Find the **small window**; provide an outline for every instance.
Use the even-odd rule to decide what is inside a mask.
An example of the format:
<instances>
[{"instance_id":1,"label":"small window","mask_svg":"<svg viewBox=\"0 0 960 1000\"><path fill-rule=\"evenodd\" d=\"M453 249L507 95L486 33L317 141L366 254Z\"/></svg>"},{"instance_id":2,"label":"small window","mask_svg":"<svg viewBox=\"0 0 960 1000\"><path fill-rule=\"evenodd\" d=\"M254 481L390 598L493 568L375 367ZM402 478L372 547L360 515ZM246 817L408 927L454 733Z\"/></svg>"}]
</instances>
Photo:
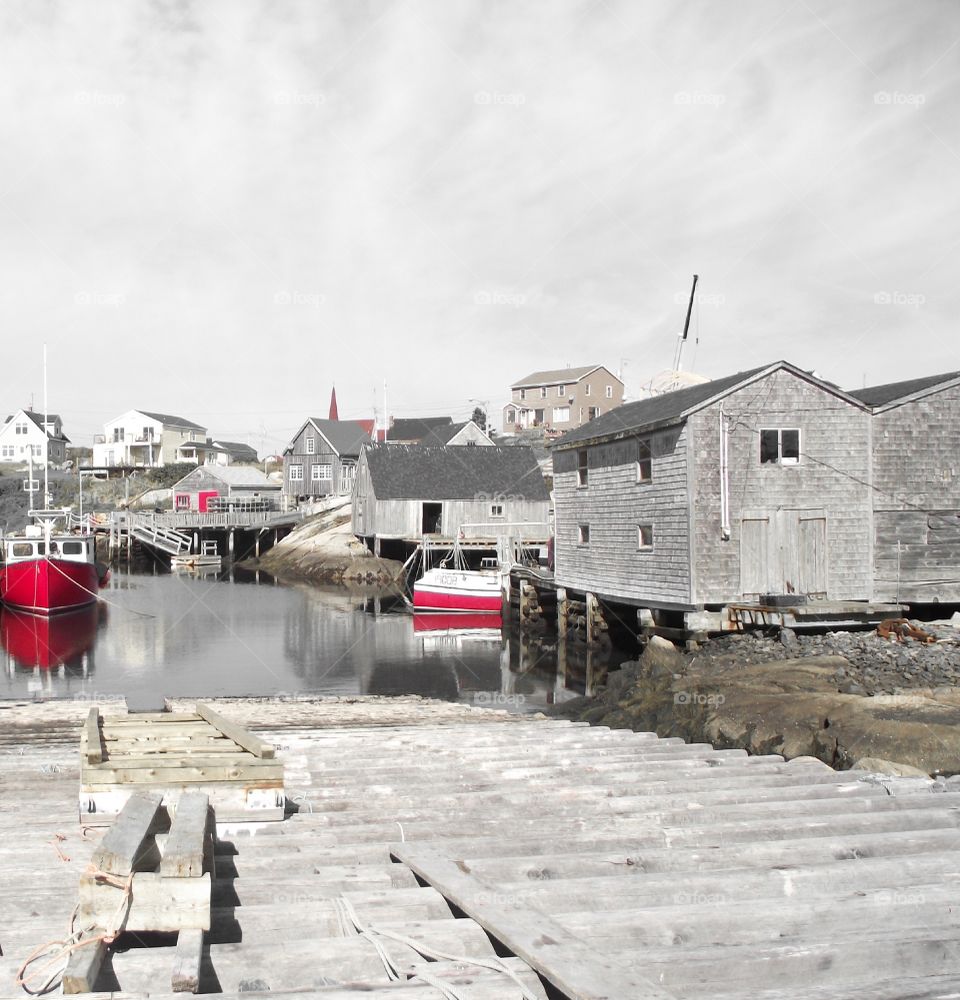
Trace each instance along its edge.
<instances>
[{"instance_id":1,"label":"small window","mask_svg":"<svg viewBox=\"0 0 960 1000\"><path fill-rule=\"evenodd\" d=\"M557 386L557 393L558 397L564 397L566 394L566 385L562 384Z\"/></svg>"},{"instance_id":2,"label":"small window","mask_svg":"<svg viewBox=\"0 0 960 1000\"><path fill-rule=\"evenodd\" d=\"M607 399L613 399L613 386L607 385L605 389L605 394Z\"/></svg>"},{"instance_id":3,"label":"small window","mask_svg":"<svg viewBox=\"0 0 960 1000\"><path fill-rule=\"evenodd\" d=\"M548 389L544 386L545 387L541 387L540 394L541 394L541 398L547 398Z\"/></svg>"},{"instance_id":4,"label":"small window","mask_svg":"<svg viewBox=\"0 0 960 1000\"><path fill-rule=\"evenodd\" d=\"M175 498L175 506L177 510L188 510L190 506L190 494L177 494Z\"/></svg>"},{"instance_id":5,"label":"small window","mask_svg":"<svg viewBox=\"0 0 960 1000\"><path fill-rule=\"evenodd\" d=\"M590 396L591 394L591 385L588 383L586 383L584 388L584 392L586 396Z\"/></svg>"},{"instance_id":6,"label":"small window","mask_svg":"<svg viewBox=\"0 0 960 1000\"><path fill-rule=\"evenodd\" d=\"M522 388L520 390L520 399L525 401L526 397L526 390Z\"/></svg>"},{"instance_id":7,"label":"small window","mask_svg":"<svg viewBox=\"0 0 960 1000\"><path fill-rule=\"evenodd\" d=\"M306 439L306 453L311 455L315 453L316 443L315 438L309 435Z\"/></svg>"},{"instance_id":8,"label":"small window","mask_svg":"<svg viewBox=\"0 0 960 1000\"><path fill-rule=\"evenodd\" d=\"M504 505L499 503L490 505L490 518L504 518Z\"/></svg>"},{"instance_id":9,"label":"small window","mask_svg":"<svg viewBox=\"0 0 960 1000\"><path fill-rule=\"evenodd\" d=\"M294 465L290 465L289 476L291 481L303 481L303 464L298 464Z\"/></svg>"},{"instance_id":10,"label":"small window","mask_svg":"<svg viewBox=\"0 0 960 1000\"><path fill-rule=\"evenodd\" d=\"M800 431L796 429L760 429L760 464L798 464L800 459Z\"/></svg>"},{"instance_id":11,"label":"small window","mask_svg":"<svg viewBox=\"0 0 960 1000\"><path fill-rule=\"evenodd\" d=\"M600 407L588 407L588 420L592 420L600 415Z\"/></svg>"},{"instance_id":12,"label":"small window","mask_svg":"<svg viewBox=\"0 0 960 1000\"><path fill-rule=\"evenodd\" d=\"M514 424L516 421L516 411L512 409L508 409L506 413L506 422L509 424Z\"/></svg>"},{"instance_id":13,"label":"small window","mask_svg":"<svg viewBox=\"0 0 960 1000\"><path fill-rule=\"evenodd\" d=\"M638 527L638 549L643 550L653 550L653 526L649 524L640 524Z\"/></svg>"},{"instance_id":14,"label":"small window","mask_svg":"<svg viewBox=\"0 0 960 1000\"><path fill-rule=\"evenodd\" d=\"M590 540L590 528L589 524L578 524L578 545L588 545Z\"/></svg>"},{"instance_id":15,"label":"small window","mask_svg":"<svg viewBox=\"0 0 960 1000\"><path fill-rule=\"evenodd\" d=\"M25 543L22 542L13 544L12 551L13 556L20 558L29 557L33 555L33 547L31 543Z\"/></svg>"},{"instance_id":16,"label":"small window","mask_svg":"<svg viewBox=\"0 0 960 1000\"><path fill-rule=\"evenodd\" d=\"M638 440L637 445L637 483L650 482L652 479L652 453L651 442L649 438L643 438Z\"/></svg>"},{"instance_id":17,"label":"small window","mask_svg":"<svg viewBox=\"0 0 960 1000\"><path fill-rule=\"evenodd\" d=\"M82 555L84 551L84 546L82 542L78 541L64 541L61 547L64 555Z\"/></svg>"},{"instance_id":18,"label":"small window","mask_svg":"<svg viewBox=\"0 0 960 1000\"><path fill-rule=\"evenodd\" d=\"M586 449L579 449L577 455L578 487L586 487L588 484L588 453Z\"/></svg>"}]
</instances>

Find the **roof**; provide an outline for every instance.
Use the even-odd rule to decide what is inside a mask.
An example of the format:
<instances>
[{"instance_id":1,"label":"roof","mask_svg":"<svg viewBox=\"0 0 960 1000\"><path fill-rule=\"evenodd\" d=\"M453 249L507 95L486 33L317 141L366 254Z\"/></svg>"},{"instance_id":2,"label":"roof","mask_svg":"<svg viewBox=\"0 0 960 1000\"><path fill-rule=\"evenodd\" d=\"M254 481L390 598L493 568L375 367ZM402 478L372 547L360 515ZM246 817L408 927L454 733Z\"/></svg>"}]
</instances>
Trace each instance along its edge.
<instances>
[{"instance_id":1,"label":"roof","mask_svg":"<svg viewBox=\"0 0 960 1000\"><path fill-rule=\"evenodd\" d=\"M202 430L206 432L206 428L194 422L176 415L166 414L139 409L135 411L164 424Z\"/></svg>"},{"instance_id":2,"label":"roof","mask_svg":"<svg viewBox=\"0 0 960 1000\"><path fill-rule=\"evenodd\" d=\"M947 373L909 380L889 383L857 390L852 390L849 394L871 407L880 407L925 391L960 378L960 371Z\"/></svg>"},{"instance_id":3,"label":"roof","mask_svg":"<svg viewBox=\"0 0 960 1000\"><path fill-rule=\"evenodd\" d=\"M861 402L829 383L782 360L764 366L622 405L563 435L553 446L561 449L567 446L596 439L614 437L627 433L679 423L690 414L759 377L783 369L809 381L855 405Z\"/></svg>"},{"instance_id":4,"label":"roof","mask_svg":"<svg viewBox=\"0 0 960 1000\"><path fill-rule=\"evenodd\" d=\"M214 449L226 452L236 459L243 460L258 461L257 451L251 446L244 443L226 441L219 439L213 439L212 444Z\"/></svg>"},{"instance_id":5,"label":"roof","mask_svg":"<svg viewBox=\"0 0 960 1000\"><path fill-rule=\"evenodd\" d=\"M16 412L21 412L42 431L44 430L44 422L55 425L58 421L62 422L59 414L51 413L45 415L31 410L22 410ZM48 430L46 435L52 440L60 440L69 443L69 439L64 434L57 435ZM5 419L5 424L13 420L16 414L11 414Z\"/></svg>"},{"instance_id":6,"label":"roof","mask_svg":"<svg viewBox=\"0 0 960 1000\"><path fill-rule=\"evenodd\" d=\"M597 364L573 368L569 367L560 369L535 372L512 384L510 388L522 388L547 384L571 384L579 381L588 375L604 366ZM622 381L610 373L618 382Z\"/></svg>"},{"instance_id":7,"label":"roof","mask_svg":"<svg viewBox=\"0 0 960 1000\"><path fill-rule=\"evenodd\" d=\"M422 439L421 443L428 445L448 445L455 436L467 426L474 422L469 420L444 425L440 427L434 428Z\"/></svg>"},{"instance_id":8,"label":"roof","mask_svg":"<svg viewBox=\"0 0 960 1000\"><path fill-rule=\"evenodd\" d=\"M278 484L266 476L262 471L257 468L241 466L227 466L206 465L196 467L206 474L218 479L231 486L243 486L276 489ZM198 470L194 469L175 484L174 489Z\"/></svg>"},{"instance_id":9,"label":"roof","mask_svg":"<svg viewBox=\"0 0 960 1000\"><path fill-rule=\"evenodd\" d=\"M326 439L338 455L359 457L363 445L369 442L370 438L369 432L360 421L342 420L332 420L313 417L308 420Z\"/></svg>"},{"instance_id":10,"label":"roof","mask_svg":"<svg viewBox=\"0 0 960 1000\"><path fill-rule=\"evenodd\" d=\"M549 494L535 456L530 448L467 447L455 448L386 444L369 446L365 451L372 486L378 500L400 499L433 500L475 500L482 494L492 498L503 496L531 501L549 501Z\"/></svg>"},{"instance_id":11,"label":"roof","mask_svg":"<svg viewBox=\"0 0 960 1000\"><path fill-rule=\"evenodd\" d=\"M452 417L448 416L441 417L411 418L401 418L394 420L389 429L388 438L397 441L419 441L428 436L439 428L453 424Z\"/></svg>"}]
</instances>

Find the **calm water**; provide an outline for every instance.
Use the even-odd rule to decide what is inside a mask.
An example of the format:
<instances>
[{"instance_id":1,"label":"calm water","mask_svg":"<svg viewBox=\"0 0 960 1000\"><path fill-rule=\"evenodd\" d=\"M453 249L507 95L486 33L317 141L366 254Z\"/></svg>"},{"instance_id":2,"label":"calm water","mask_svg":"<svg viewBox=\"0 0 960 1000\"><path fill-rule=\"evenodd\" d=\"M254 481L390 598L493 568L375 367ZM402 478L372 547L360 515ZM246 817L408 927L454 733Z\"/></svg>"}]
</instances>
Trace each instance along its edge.
<instances>
[{"instance_id":1,"label":"calm water","mask_svg":"<svg viewBox=\"0 0 960 1000\"><path fill-rule=\"evenodd\" d=\"M592 654L568 643L564 662L558 664L555 639L523 638L490 624L489 618L411 615L401 600L304 585L287 586L246 576L139 575L115 570L98 606L48 620L1 609L0 618L3 669L0 698L74 698L93 701L120 696L180 696L416 694L528 712L582 693L603 677L609 664L625 660L626 653Z\"/></svg>"}]
</instances>

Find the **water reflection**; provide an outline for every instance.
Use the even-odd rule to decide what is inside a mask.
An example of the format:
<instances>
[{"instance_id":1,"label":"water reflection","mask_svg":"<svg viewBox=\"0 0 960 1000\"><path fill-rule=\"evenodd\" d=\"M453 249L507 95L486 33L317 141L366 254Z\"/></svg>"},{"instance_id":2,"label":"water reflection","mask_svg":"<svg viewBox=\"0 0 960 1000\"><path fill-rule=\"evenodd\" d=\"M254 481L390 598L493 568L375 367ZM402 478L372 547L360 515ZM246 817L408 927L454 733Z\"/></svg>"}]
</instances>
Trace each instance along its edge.
<instances>
[{"instance_id":1,"label":"water reflection","mask_svg":"<svg viewBox=\"0 0 960 1000\"><path fill-rule=\"evenodd\" d=\"M302 585L282 586L269 579L225 572L214 578L124 573L119 571L103 595L109 603L109 624L103 604L60 618L38 619L5 610L0 617L0 638L7 661L0 697L108 697L137 693L187 697L227 695L389 695L410 694L529 711L593 691L610 665L628 657L621 653L598 653L547 635L521 635L496 615L411 615L402 596L365 589ZM92 679L94 650L96 654L96 679Z\"/></svg>"}]
</instances>

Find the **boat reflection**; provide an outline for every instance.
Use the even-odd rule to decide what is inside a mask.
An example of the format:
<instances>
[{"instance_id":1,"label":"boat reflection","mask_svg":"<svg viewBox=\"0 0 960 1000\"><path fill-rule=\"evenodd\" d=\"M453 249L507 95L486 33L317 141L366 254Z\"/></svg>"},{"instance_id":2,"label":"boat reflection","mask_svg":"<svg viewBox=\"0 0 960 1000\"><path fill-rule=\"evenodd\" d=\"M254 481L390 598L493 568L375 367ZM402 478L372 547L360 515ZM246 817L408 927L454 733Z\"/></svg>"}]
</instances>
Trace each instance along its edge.
<instances>
[{"instance_id":1,"label":"boat reflection","mask_svg":"<svg viewBox=\"0 0 960 1000\"><path fill-rule=\"evenodd\" d=\"M95 603L71 612L49 616L36 616L5 606L0 609L0 644L7 654L8 664L25 671L47 670L63 667L86 676L90 669L90 655L94 645L98 628L106 619L106 604Z\"/></svg>"}]
</instances>

